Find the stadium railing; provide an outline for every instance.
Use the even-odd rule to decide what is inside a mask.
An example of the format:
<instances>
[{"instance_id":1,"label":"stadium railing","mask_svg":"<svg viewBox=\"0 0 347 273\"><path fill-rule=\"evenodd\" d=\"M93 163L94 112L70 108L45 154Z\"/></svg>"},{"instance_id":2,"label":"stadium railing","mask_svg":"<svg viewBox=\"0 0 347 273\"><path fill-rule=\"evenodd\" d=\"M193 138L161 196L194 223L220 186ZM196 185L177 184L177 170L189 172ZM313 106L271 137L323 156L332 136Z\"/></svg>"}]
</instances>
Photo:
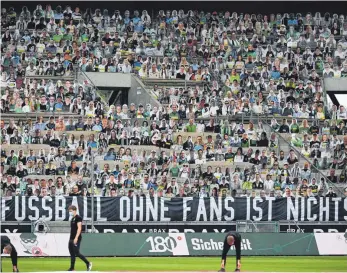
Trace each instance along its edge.
<instances>
[{"instance_id":1,"label":"stadium railing","mask_svg":"<svg viewBox=\"0 0 347 273\"><path fill-rule=\"evenodd\" d=\"M346 222L334 222L336 221L320 222L317 226L317 223L308 221L280 220L281 221L265 222L239 221L213 221L204 223L204 228L208 229L209 226L216 227L223 225L236 230L238 225L240 232L249 232L288 233L307 232L307 227L310 232L315 225L320 232L322 230L326 232L331 229L335 233L336 227L341 226L342 228L346 226ZM34 233L69 233L70 231L68 221L45 221L43 218L37 221L23 222L6 221L6 227L13 229L24 230ZM144 225L147 223L162 230L168 230L174 226L184 229L190 229L195 226L201 224L201 222L157 222L143 222L140 224ZM89 233L97 233L102 231L98 230L98 226L103 227L105 226L105 222L95 221L93 229L90 219L82 222L82 231ZM138 226L140 222L121 222L107 221L107 227L112 230L116 225L119 230L127 229L130 227ZM247 224L249 227L247 230Z\"/></svg>"},{"instance_id":2,"label":"stadium railing","mask_svg":"<svg viewBox=\"0 0 347 273\"><path fill-rule=\"evenodd\" d=\"M278 233L279 231L279 222L273 222L275 221L267 222L257 222L249 220L247 221L236 221L236 231L239 232L245 233L249 232L264 233Z\"/></svg>"},{"instance_id":3,"label":"stadium railing","mask_svg":"<svg viewBox=\"0 0 347 273\"><path fill-rule=\"evenodd\" d=\"M325 182L321 185L321 189L322 187L325 193L329 187L333 187L333 188L338 196L343 196L343 189L339 187L335 184L330 181L324 173L320 169L316 168L311 160L303 155L300 150L299 150L293 145L285 138L284 138L282 134L279 133L272 130L275 133L279 140L279 146L282 145L287 146L288 150L294 150L298 157L298 161L301 162L308 162L310 167L311 167L311 171L313 169L312 175L313 174L314 174L317 181L320 182L323 177ZM265 123L267 124L264 126L270 127L270 131L271 129L269 123ZM282 146L281 149L283 149Z\"/></svg>"}]
</instances>

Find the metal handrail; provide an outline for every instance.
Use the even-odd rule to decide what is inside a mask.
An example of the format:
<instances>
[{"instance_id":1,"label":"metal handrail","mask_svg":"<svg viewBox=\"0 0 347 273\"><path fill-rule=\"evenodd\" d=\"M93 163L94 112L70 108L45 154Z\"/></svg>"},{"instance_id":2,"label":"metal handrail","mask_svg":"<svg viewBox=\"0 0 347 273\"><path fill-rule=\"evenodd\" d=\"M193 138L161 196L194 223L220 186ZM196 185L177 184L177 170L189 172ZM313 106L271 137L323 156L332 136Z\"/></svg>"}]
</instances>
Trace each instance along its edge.
<instances>
[{"instance_id":1,"label":"metal handrail","mask_svg":"<svg viewBox=\"0 0 347 273\"><path fill-rule=\"evenodd\" d=\"M250 220L251 223L254 227L256 232L259 232L259 230L257 226L255 225L254 221Z\"/></svg>"},{"instance_id":2,"label":"metal handrail","mask_svg":"<svg viewBox=\"0 0 347 273\"><path fill-rule=\"evenodd\" d=\"M96 95L97 87L94 83L85 72L80 69L80 67L79 67L77 68L76 69L76 78L77 82L83 85L84 83L81 82L82 78L83 77L88 80L88 84L92 86L92 88L94 91L94 96ZM107 103L108 102L102 101L105 105L103 106L107 106L109 104Z\"/></svg>"},{"instance_id":3,"label":"metal handrail","mask_svg":"<svg viewBox=\"0 0 347 273\"><path fill-rule=\"evenodd\" d=\"M288 222L289 228L293 222L294 226L295 225L298 230L300 230L301 229L299 225L298 226L298 222L294 220L288 220Z\"/></svg>"},{"instance_id":4,"label":"metal handrail","mask_svg":"<svg viewBox=\"0 0 347 273\"><path fill-rule=\"evenodd\" d=\"M269 127L271 131L275 133L278 138L284 142L299 155L299 159L303 158L304 160L310 164L311 168L313 167L318 174L325 179L325 183L322 185L324 190L326 190L327 186L328 183L329 187L333 187L337 192L335 193L338 194L338 192L340 196L343 196L343 194L342 190L337 187L332 183L322 171L316 168L311 160L302 155L301 151L300 151L294 146L281 136L281 134L271 129L271 128L267 121L266 122L264 125Z\"/></svg>"}]
</instances>

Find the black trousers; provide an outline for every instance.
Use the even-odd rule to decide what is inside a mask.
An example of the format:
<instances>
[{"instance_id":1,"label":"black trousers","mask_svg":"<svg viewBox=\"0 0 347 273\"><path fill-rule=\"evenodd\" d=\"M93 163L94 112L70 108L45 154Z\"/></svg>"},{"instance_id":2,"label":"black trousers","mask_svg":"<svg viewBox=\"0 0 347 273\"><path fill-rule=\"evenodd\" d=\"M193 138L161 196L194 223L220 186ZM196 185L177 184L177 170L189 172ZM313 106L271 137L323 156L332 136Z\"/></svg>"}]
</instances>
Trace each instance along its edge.
<instances>
[{"instance_id":1,"label":"black trousers","mask_svg":"<svg viewBox=\"0 0 347 273\"><path fill-rule=\"evenodd\" d=\"M81 254L79 249L80 249L81 240L78 241L76 246L73 241L74 240L69 240L69 242L68 246L71 258L71 264L70 268L73 269L74 269L75 265L76 257L80 258L87 266L89 263L89 261Z\"/></svg>"},{"instance_id":2,"label":"black trousers","mask_svg":"<svg viewBox=\"0 0 347 273\"><path fill-rule=\"evenodd\" d=\"M5 247L9 245L11 246L12 250L10 255L12 263L12 266L16 266L18 271L18 254L15 247L11 243L9 244L1 244L1 253ZM1 265L1 273L2 271L2 263Z\"/></svg>"}]
</instances>

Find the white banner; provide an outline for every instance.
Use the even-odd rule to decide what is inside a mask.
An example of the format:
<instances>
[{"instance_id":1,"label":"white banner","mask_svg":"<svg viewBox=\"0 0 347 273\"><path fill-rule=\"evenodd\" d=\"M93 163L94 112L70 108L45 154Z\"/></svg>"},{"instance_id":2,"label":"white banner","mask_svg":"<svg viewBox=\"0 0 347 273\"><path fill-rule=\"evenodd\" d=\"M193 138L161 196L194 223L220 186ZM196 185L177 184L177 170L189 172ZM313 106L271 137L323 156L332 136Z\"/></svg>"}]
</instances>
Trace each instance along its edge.
<instances>
[{"instance_id":1,"label":"white banner","mask_svg":"<svg viewBox=\"0 0 347 273\"><path fill-rule=\"evenodd\" d=\"M347 233L315 233L315 237L318 250L320 255L347 255Z\"/></svg>"},{"instance_id":2,"label":"white banner","mask_svg":"<svg viewBox=\"0 0 347 273\"><path fill-rule=\"evenodd\" d=\"M64 257L69 256L68 245L70 235L67 233L56 233L52 234L46 233L47 234L41 233L14 233L8 234L0 234L6 236L7 236L15 247L19 256L24 257L34 257L57 256Z\"/></svg>"},{"instance_id":3,"label":"white banner","mask_svg":"<svg viewBox=\"0 0 347 273\"><path fill-rule=\"evenodd\" d=\"M176 243L176 247L173 248L173 254L174 256L178 255L185 256L189 255L189 252L187 243L186 238L184 233L169 233L169 235L170 237L175 239Z\"/></svg>"},{"instance_id":4,"label":"white banner","mask_svg":"<svg viewBox=\"0 0 347 273\"><path fill-rule=\"evenodd\" d=\"M169 233L168 236L157 235L153 236L149 236L146 240L147 244L148 242L150 247L149 253L165 253L170 252L175 256L188 256L189 252L186 238L184 233Z\"/></svg>"}]
</instances>

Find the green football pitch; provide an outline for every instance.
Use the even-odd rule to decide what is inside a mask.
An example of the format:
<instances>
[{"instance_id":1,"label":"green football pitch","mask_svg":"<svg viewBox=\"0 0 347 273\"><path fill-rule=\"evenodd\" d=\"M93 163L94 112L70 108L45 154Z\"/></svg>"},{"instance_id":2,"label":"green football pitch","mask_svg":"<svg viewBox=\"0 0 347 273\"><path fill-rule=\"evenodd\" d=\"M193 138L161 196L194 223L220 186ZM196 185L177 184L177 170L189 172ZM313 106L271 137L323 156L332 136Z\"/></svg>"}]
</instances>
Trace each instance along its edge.
<instances>
[{"instance_id":1,"label":"green football pitch","mask_svg":"<svg viewBox=\"0 0 347 273\"><path fill-rule=\"evenodd\" d=\"M168 258L158 257L153 257L149 258L145 257L125 258L115 257L109 258L89 258L93 265L93 271L107 271L118 272L116 271L155 272L175 271L186 272L193 271L198 272L215 271L219 270L220 262L220 258L216 257L172 257ZM242 257L242 271L245 272L347 272L347 257L340 256L298 257L266 257ZM45 272L64 271L69 268L69 258L19 258L19 268L20 272ZM2 258L3 272L12 272L11 264L9 258ZM235 257L228 257L227 271L234 271L235 267ZM76 261L76 271L86 271L84 263L78 259Z\"/></svg>"}]
</instances>

